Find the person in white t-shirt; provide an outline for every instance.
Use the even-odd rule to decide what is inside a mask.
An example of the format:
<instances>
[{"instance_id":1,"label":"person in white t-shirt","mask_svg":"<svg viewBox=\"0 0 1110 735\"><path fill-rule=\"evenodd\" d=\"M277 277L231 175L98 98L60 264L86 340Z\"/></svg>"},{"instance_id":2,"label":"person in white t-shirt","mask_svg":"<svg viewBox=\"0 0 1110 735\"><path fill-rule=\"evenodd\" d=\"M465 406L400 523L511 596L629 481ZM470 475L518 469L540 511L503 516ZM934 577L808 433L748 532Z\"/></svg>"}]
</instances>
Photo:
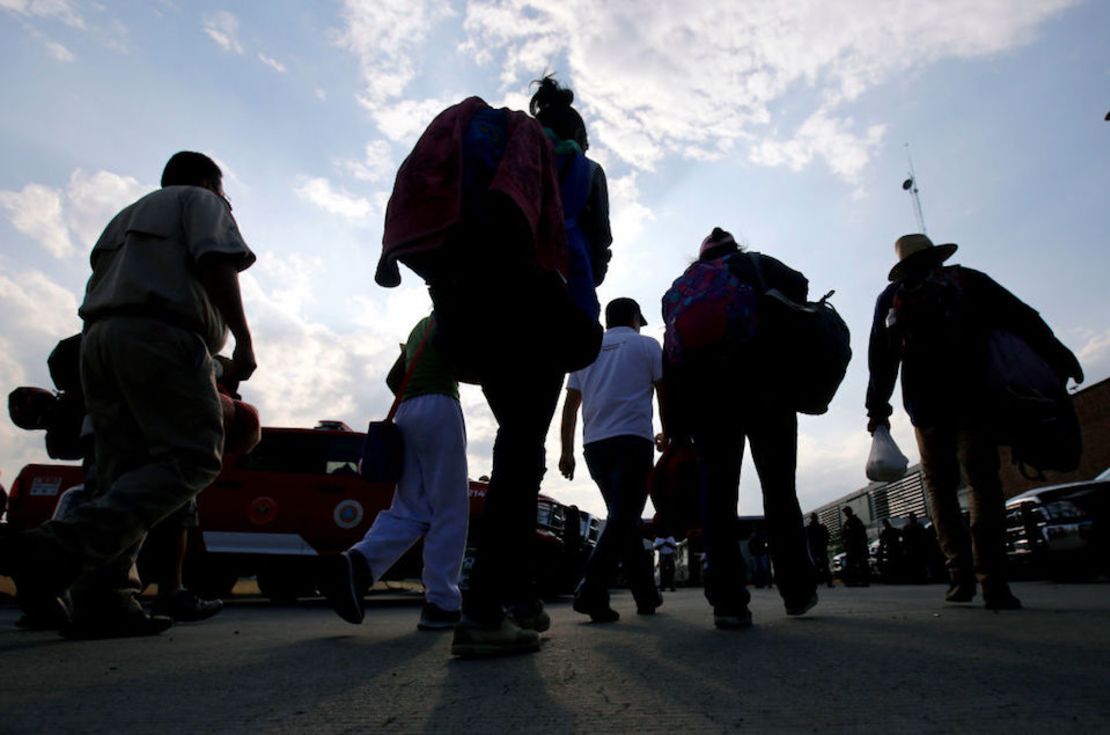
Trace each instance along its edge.
<instances>
[{"instance_id":1,"label":"person in white t-shirt","mask_svg":"<svg viewBox=\"0 0 1110 735\"><path fill-rule=\"evenodd\" d=\"M598 485L607 506L608 516L604 529L586 565L583 578L575 594L574 610L590 616L594 622L615 622L620 615L610 607L608 584L622 564L640 614L653 614L663 600L654 583L653 564L642 543L640 521L648 493L648 478L653 465L653 393L659 389L662 378L662 349L657 340L638 333L647 324L636 301L619 297L606 306L606 330L599 356L593 364L569 375L561 425L562 452L558 467L566 479L573 479L575 467L574 436L578 410L582 406L584 455L591 476Z\"/></svg>"}]
</instances>

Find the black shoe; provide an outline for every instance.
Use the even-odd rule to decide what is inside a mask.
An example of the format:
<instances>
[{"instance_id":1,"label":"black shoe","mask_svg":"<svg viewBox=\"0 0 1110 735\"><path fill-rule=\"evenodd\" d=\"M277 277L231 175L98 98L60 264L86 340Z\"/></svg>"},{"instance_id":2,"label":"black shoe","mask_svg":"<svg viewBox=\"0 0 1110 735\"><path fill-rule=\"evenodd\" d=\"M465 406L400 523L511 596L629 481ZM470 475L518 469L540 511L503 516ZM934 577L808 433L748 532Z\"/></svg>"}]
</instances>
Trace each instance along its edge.
<instances>
[{"instance_id":1,"label":"black shoe","mask_svg":"<svg viewBox=\"0 0 1110 735\"><path fill-rule=\"evenodd\" d=\"M365 616L363 596L371 582L370 569L364 557L354 550L348 550L342 554L323 558L320 585L322 591L338 615L344 620L353 624L361 624Z\"/></svg>"},{"instance_id":2,"label":"black shoe","mask_svg":"<svg viewBox=\"0 0 1110 735\"><path fill-rule=\"evenodd\" d=\"M159 598L152 606L154 613L172 618L176 622L196 622L210 618L222 611L223 607L223 601L218 599L205 601L188 589L180 589L173 593L167 598Z\"/></svg>"},{"instance_id":3,"label":"black shoe","mask_svg":"<svg viewBox=\"0 0 1110 735\"><path fill-rule=\"evenodd\" d=\"M619 613L611 608L607 602L603 602L599 600L592 600L583 596L576 596L573 603L573 609L577 612L588 615L593 623L610 623L618 621L620 617Z\"/></svg>"},{"instance_id":4,"label":"black shoe","mask_svg":"<svg viewBox=\"0 0 1110 735\"><path fill-rule=\"evenodd\" d=\"M752 615L746 604L738 607L722 606L714 607L714 626L719 629L734 630L749 628L752 624Z\"/></svg>"},{"instance_id":5,"label":"black shoe","mask_svg":"<svg viewBox=\"0 0 1110 735\"><path fill-rule=\"evenodd\" d=\"M516 605L512 607L510 613L517 625L521 628L527 630L532 630L538 633L542 633L548 630L551 624L551 617L544 609L541 601L537 600L535 602Z\"/></svg>"},{"instance_id":6,"label":"black shoe","mask_svg":"<svg viewBox=\"0 0 1110 735\"><path fill-rule=\"evenodd\" d=\"M15 621L15 626L27 630L40 631L61 629L70 623L70 616L68 607L63 599L59 597L47 597L36 600L29 600L20 596L19 601L24 614Z\"/></svg>"},{"instance_id":7,"label":"black shoe","mask_svg":"<svg viewBox=\"0 0 1110 735\"><path fill-rule=\"evenodd\" d=\"M430 602L424 602L417 628L422 631L437 631L453 629L462 617L459 610L447 611Z\"/></svg>"},{"instance_id":8,"label":"black shoe","mask_svg":"<svg viewBox=\"0 0 1110 735\"><path fill-rule=\"evenodd\" d=\"M663 595L657 591L655 593L655 598L650 604L637 604L637 615L654 615L658 607L662 606L663 602Z\"/></svg>"},{"instance_id":9,"label":"black shoe","mask_svg":"<svg viewBox=\"0 0 1110 735\"><path fill-rule=\"evenodd\" d=\"M785 602L785 607L787 615L794 616L799 616L803 615L818 604L819 599L816 590L809 597L797 600L793 600L789 602Z\"/></svg>"},{"instance_id":10,"label":"black shoe","mask_svg":"<svg viewBox=\"0 0 1110 735\"><path fill-rule=\"evenodd\" d=\"M984 607L989 610L1020 610L1023 606L1019 599L1008 590L1002 593L989 596L984 595Z\"/></svg>"},{"instance_id":11,"label":"black shoe","mask_svg":"<svg viewBox=\"0 0 1110 735\"><path fill-rule=\"evenodd\" d=\"M173 620L167 616L151 615L136 611L125 614L117 619L109 620L100 619L84 621L75 621L62 628L60 632L63 637L72 640L91 640L132 637L141 637L158 635L173 626Z\"/></svg>"},{"instance_id":12,"label":"black shoe","mask_svg":"<svg viewBox=\"0 0 1110 735\"><path fill-rule=\"evenodd\" d=\"M966 603L972 601L976 593L976 583L973 581L963 581L961 582L953 582L949 587L945 594L945 601L951 603Z\"/></svg>"},{"instance_id":13,"label":"black shoe","mask_svg":"<svg viewBox=\"0 0 1110 735\"><path fill-rule=\"evenodd\" d=\"M536 631L523 629L514 622L511 616L505 614L498 624L490 625L483 625L466 618L455 626L451 654L458 657L471 658L508 655L538 651L541 647L540 636Z\"/></svg>"}]
</instances>

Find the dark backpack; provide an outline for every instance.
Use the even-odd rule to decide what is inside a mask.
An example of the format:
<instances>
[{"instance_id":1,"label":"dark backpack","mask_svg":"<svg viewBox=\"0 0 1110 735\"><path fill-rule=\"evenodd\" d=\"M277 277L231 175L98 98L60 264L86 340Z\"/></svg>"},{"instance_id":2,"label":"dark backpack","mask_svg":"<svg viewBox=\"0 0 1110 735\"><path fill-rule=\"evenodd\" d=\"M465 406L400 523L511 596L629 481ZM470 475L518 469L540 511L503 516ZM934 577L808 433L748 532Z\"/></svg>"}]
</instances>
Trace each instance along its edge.
<instances>
[{"instance_id":1,"label":"dark backpack","mask_svg":"<svg viewBox=\"0 0 1110 735\"><path fill-rule=\"evenodd\" d=\"M753 286L740 280L729 265L731 255L712 260L695 262L674 282L662 299L662 311L665 324L664 347L668 360L678 366L691 366L728 359L738 348L750 343L758 333L758 296Z\"/></svg>"},{"instance_id":2,"label":"dark backpack","mask_svg":"<svg viewBox=\"0 0 1110 735\"><path fill-rule=\"evenodd\" d=\"M994 330L988 337L988 355L986 377L989 412L999 444L1011 447L1012 460L1027 479L1044 479L1043 471L1070 472L1078 467L1082 451L1081 431L1072 400L1066 389L1066 379L1061 377L1045 358L1021 337L1007 330Z\"/></svg>"},{"instance_id":3,"label":"dark backpack","mask_svg":"<svg viewBox=\"0 0 1110 735\"><path fill-rule=\"evenodd\" d=\"M767 331L774 333L767 343L772 374L779 378L783 394L795 411L816 416L825 413L843 380L852 355L849 328L828 300L835 292L831 290L816 302L797 303L776 288L769 288L764 278L760 254L752 253L751 259L761 294L761 306Z\"/></svg>"}]
</instances>

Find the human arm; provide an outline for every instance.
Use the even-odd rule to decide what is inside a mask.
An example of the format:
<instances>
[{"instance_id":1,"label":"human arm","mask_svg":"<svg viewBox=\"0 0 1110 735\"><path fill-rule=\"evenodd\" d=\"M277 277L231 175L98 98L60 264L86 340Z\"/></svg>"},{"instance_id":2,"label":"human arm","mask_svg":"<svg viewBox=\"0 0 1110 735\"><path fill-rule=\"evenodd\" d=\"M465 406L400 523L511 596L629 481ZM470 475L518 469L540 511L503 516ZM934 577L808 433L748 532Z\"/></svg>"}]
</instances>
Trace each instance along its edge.
<instances>
[{"instance_id":1,"label":"human arm","mask_svg":"<svg viewBox=\"0 0 1110 735\"><path fill-rule=\"evenodd\" d=\"M610 247L613 240L609 218L609 202L606 176L601 166L590 160L591 178L590 191L585 205L578 219L580 228L589 243L591 264L595 286L600 286L605 278L612 255Z\"/></svg>"},{"instance_id":2,"label":"human arm","mask_svg":"<svg viewBox=\"0 0 1110 735\"><path fill-rule=\"evenodd\" d=\"M868 418L867 431L872 434L878 426L889 426L889 418L893 411L890 401L898 374L900 363L899 349L886 324L886 317L893 303L893 285L887 289L877 298L870 335L868 351L869 380L866 398L866 406Z\"/></svg>"},{"instance_id":3,"label":"human arm","mask_svg":"<svg viewBox=\"0 0 1110 735\"><path fill-rule=\"evenodd\" d=\"M668 446L670 441L670 437L667 426L666 417L663 410L663 406L665 401L664 395L665 391L663 380L661 378L653 384L659 409L660 421L662 431L655 436L655 444L658 451L661 452L665 451Z\"/></svg>"},{"instance_id":4,"label":"human arm","mask_svg":"<svg viewBox=\"0 0 1110 735\"><path fill-rule=\"evenodd\" d=\"M582 401L582 395L580 391L567 387L562 416L560 436L562 449L559 464L560 473L567 479L572 481L575 468L574 447L574 436L577 420L577 413Z\"/></svg>"},{"instance_id":5,"label":"human arm","mask_svg":"<svg viewBox=\"0 0 1110 735\"><path fill-rule=\"evenodd\" d=\"M964 275L975 289L976 299L980 304L979 311L987 318L989 326L1002 327L1022 337L1044 358L1063 379L1072 378L1078 384L1084 381L1083 370L1074 353L1061 342L1036 310L1026 304L987 275L970 269L962 269Z\"/></svg>"},{"instance_id":6,"label":"human arm","mask_svg":"<svg viewBox=\"0 0 1110 735\"><path fill-rule=\"evenodd\" d=\"M234 256L212 253L202 257L198 265L198 278L210 302L219 313L235 339L235 347L232 355L229 379L239 382L248 380L257 367L253 347L252 337L243 308L238 273L238 259Z\"/></svg>"}]
</instances>

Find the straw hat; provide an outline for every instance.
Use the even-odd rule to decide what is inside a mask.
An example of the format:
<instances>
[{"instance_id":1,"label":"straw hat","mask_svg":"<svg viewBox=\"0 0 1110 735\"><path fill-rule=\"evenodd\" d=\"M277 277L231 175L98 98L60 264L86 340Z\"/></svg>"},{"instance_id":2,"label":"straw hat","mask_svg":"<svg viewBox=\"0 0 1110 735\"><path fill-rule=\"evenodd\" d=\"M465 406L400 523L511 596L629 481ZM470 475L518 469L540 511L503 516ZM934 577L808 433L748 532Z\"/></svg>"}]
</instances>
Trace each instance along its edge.
<instances>
[{"instance_id":1,"label":"straw hat","mask_svg":"<svg viewBox=\"0 0 1110 735\"><path fill-rule=\"evenodd\" d=\"M897 281L906 275L908 270L919 268L929 265L937 265L947 260L959 248L955 243L948 243L935 245L927 235L915 233L904 235L895 242L895 251L900 261L891 270L889 274L889 281Z\"/></svg>"}]
</instances>

